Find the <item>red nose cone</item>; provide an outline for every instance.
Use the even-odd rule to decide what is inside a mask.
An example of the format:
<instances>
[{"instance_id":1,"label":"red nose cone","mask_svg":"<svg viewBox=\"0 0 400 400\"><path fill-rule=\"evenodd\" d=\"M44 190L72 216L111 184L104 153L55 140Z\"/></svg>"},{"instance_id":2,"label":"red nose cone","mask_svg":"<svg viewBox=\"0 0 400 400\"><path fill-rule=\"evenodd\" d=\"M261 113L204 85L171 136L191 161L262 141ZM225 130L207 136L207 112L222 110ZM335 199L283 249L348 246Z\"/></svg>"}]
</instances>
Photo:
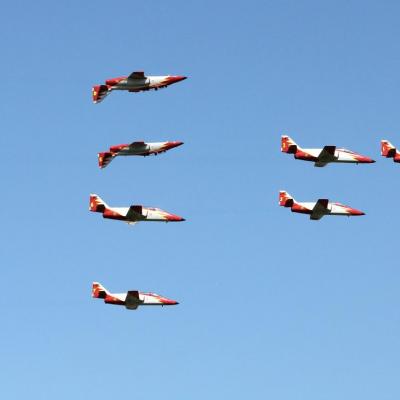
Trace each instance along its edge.
<instances>
[{"instance_id":1,"label":"red nose cone","mask_svg":"<svg viewBox=\"0 0 400 400\"><path fill-rule=\"evenodd\" d=\"M168 80L168 84L171 84L179 82L184 80L188 78L184 76L170 76L166 79Z\"/></svg>"},{"instance_id":2,"label":"red nose cone","mask_svg":"<svg viewBox=\"0 0 400 400\"><path fill-rule=\"evenodd\" d=\"M167 148L170 149L183 145L184 143L180 141L172 141L167 143Z\"/></svg>"},{"instance_id":3,"label":"red nose cone","mask_svg":"<svg viewBox=\"0 0 400 400\"><path fill-rule=\"evenodd\" d=\"M365 215L365 213L359 210L353 209L351 209L351 215L358 216Z\"/></svg>"},{"instance_id":4,"label":"red nose cone","mask_svg":"<svg viewBox=\"0 0 400 400\"><path fill-rule=\"evenodd\" d=\"M169 299L164 298L162 301L163 304L168 305L175 305L180 304L177 301Z\"/></svg>"},{"instance_id":5,"label":"red nose cone","mask_svg":"<svg viewBox=\"0 0 400 400\"><path fill-rule=\"evenodd\" d=\"M171 214L170 213L167 217L167 220L173 222L178 222L185 221L185 219L177 215Z\"/></svg>"},{"instance_id":6,"label":"red nose cone","mask_svg":"<svg viewBox=\"0 0 400 400\"><path fill-rule=\"evenodd\" d=\"M364 156L360 156L358 160L361 163L375 163L375 160L372 159L368 157Z\"/></svg>"}]
</instances>

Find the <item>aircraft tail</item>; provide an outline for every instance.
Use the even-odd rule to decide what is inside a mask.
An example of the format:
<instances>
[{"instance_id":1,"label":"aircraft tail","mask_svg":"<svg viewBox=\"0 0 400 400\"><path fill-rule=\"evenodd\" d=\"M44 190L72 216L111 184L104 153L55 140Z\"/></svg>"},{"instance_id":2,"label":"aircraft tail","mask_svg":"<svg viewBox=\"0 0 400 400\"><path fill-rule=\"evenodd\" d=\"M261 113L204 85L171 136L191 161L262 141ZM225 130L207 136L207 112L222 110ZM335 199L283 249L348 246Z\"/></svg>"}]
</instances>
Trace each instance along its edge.
<instances>
[{"instance_id":1,"label":"aircraft tail","mask_svg":"<svg viewBox=\"0 0 400 400\"><path fill-rule=\"evenodd\" d=\"M109 292L98 282L93 282L92 287L92 297L95 298L100 298L104 299Z\"/></svg>"},{"instance_id":2,"label":"aircraft tail","mask_svg":"<svg viewBox=\"0 0 400 400\"><path fill-rule=\"evenodd\" d=\"M293 139L288 136L284 135L282 135L281 138L281 151L287 153L291 154L295 154L297 152L298 146L294 141Z\"/></svg>"},{"instance_id":3,"label":"aircraft tail","mask_svg":"<svg viewBox=\"0 0 400 400\"><path fill-rule=\"evenodd\" d=\"M394 157L396 153L396 149L389 141L385 140L381 140L381 154L382 156L390 158L390 157Z\"/></svg>"},{"instance_id":4,"label":"aircraft tail","mask_svg":"<svg viewBox=\"0 0 400 400\"><path fill-rule=\"evenodd\" d=\"M288 207L292 207L295 202L294 198L289 194L285 191L280 191L279 194L279 205L281 206Z\"/></svg>"},{"instance_id":5,"label":"aircraft tail","mask_svg":"<svg viewBox=\"0 0 400 400\"><path fill-rule=\"evenodd\" d=\"M94 103L98 103L100 102L108 95L109 91L108 86L106 85L94 85L92 89L92 99Z\"/></svg>"},{"instance_id":6,"label":"aircraft tail","mask_svg":"<svg viewBox=\"0 0 400 400\"><path fill-rule=\"evenodd\" d=\"M98 153L98 162L99 166L101 169L106 167L112 160L113 158L113 154L110 152L100 152L102 153Z\"/></svg>"},{"instance_id":7,"label":"aircraft tail","mask_svg":"<svg viewBox=\"0 0 400 400\"><path fill-rule=\"evenodd\" d=\"M103 213L108 207L108 206L99 196L95 194L91 194L90 197L90 203L89 210L93 212L99 212Z\"/></svg>"}]
</instances>

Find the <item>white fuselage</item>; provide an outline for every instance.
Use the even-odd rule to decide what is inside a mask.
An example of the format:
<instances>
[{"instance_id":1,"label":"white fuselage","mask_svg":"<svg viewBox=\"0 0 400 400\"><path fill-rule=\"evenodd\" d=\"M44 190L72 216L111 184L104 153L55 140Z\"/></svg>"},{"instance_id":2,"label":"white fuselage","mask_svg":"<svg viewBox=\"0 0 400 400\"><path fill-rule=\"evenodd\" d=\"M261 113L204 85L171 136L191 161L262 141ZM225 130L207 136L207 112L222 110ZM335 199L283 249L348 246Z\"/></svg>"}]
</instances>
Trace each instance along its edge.
<instances>
[{"instance_id":1,"label":"white fuselage","mask_svg":"<svg viewBox=\"0 0 400 400\"><path fill-rule=\"evenodd\" d=\"M152 208L144 207L142 208L143 220L150 221L159 221L163 222L167 221L167 220L166 216L169 214L162 210L157 208ZM126 217L128 213L129 209L129 207L108 207L108 209L115 212L124 217Z\"/></svg>"},{"instance_id":2,"label":"white fuselage","mask_svg":"<svg viewBox=\"0 0 400 400\"><path fill-rule=\"evenodd\" d=\"M330 162L354 163L358 163L359 161L357 158L357 154L349 150L345 149L336 149L334 155L335 160ZM310 155L313 157L318 158L320 154L323 149L319 148L321 149L301 149L301 151Z\"/></svg>"},{"instance_id":3,"label":"white fuselage","mask_svg":"<svg viewBox=\"0 0 400 400\"><path fill-rule=\"evenodd\" d=\"M126 147L122 149L117 153L116 152L115 156L124 156L139 155L157 153L161 152L168 142L155 142L151 143L146 143L142 148L138 149L133 148L129 146Z\"/></svg>"},{"instance_id":4,"label":"white fuselage","mask_svg":"<svg viewBox=\"0 0 400 400\"><path fill-rule=\"evenodd\" d=\"M138 90L142 88L155 88L165 85L166 81L169 76L149 76L151 77L146 77L142 79L133 79L125 78L123 79L115 85L110 88L110 90Z\"/></svg>"},{"instance_id":5,"label":"white fuselage","mask_svg":"<svg viewBox=\"0 0 400 400\"><path fill-rule=\"evenodd\" d=\"M163 305L164 303L160 300L159 296L155 294L141 293L139 291L139 297L140 305ZM125 302L127 297L127 293L112 293L111 296L115 298L124 302Z\"/></svg>"},{"instance_id":6,"label":"white fuselage","mask_svg":"<svg viewBox=\"0 0 400 400\"><path fill-rule=\"evenodd\" d=\"M327 215L349 215L350 213L347 206L343 205L339 203L333 203L329 202L325 213ZM311 211L312 211L316 204L316 202L298 202L297 204Z\"/></svg>"}]
</instances>

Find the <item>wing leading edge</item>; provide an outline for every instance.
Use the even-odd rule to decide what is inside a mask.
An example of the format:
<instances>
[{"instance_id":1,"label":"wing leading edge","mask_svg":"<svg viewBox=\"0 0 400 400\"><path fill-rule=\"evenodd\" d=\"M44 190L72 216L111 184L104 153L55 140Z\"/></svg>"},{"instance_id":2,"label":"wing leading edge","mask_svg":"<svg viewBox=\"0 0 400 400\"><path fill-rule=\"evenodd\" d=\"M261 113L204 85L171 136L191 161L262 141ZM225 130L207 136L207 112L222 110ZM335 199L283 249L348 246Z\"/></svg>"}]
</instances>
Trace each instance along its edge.
<instances>
[{"instance_id":1,"label":"wing leading edge","mask_svg":"<svg viewBox=\"0 0 400 400\"><path fill-rule=\"evenodd\" d=\"M324 146L324 147L318 156L318 160L315 162L315 166L318 167L324 167L327 163L332 162L336 160L335 154L336 148L336 146Z\"/></svg>"},{"instance_id":2,"label":"wing leading edge","mask_svg":"<svg viewBox=\"0 0 400 400\"><path fill-rule=\"evenodd\" d=\"M325 215L329 213L328 207L329 201L328 199L318 199L312 210L310 217L311 220L318 220L322 218Z\"/></svg>"}]
</instances>

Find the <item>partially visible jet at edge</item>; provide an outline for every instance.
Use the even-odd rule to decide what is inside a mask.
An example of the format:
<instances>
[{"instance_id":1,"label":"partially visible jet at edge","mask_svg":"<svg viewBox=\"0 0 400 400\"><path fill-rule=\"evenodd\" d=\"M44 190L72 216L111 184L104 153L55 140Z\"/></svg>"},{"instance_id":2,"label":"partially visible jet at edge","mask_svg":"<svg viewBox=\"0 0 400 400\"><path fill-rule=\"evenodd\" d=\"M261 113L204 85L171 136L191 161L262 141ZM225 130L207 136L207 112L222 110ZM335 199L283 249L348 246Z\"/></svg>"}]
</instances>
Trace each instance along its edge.
<instances>
[{"instance_id":1,"label":"partially visible jet at edge","mask_svg":"<svg viewBox=\"0 0 400 400\"><path fill-rule=\"evenodd\" d=\"M156 155L160 153L165 152L171 149L179 146L183 144L183 142L177 141L158 142L152 143L146 143L143 141L138 141L130 144L125 144L115 145L110 147L109 151L103 152L98 153L98 162L100 168L104 168L117 156L148 156L152 154Z\"/></svg>"},{"instance_id":2,"label":"partially visible jet at edge","mask_svg":"<svg viewBox=\"0 0 400 400\"><path fill-rule=\"evenodd\" d=\"M93 212L99 212L103 214L103 218L125 221L129 224L135 224L141 221L170 222L178 222L185 221L185 219L181 217L157 208L147 207L140 205L133 205L129 207L109 207L97 194L90 194L90 205L89 210Z\"/></svg>"},{"instance_id":3,"label":"partially visible jet at edge","mask_svg":"<svg viewBox=\"0 0 400 400\"><path fill-rule=\"evenodd\" d=\"M381 155L387 158L393 158L393 162L400 163L400 153L389 141L385 140L381 140Z\"/></svg>"},{"instance_id":4,"label":"partially visible jet at edge","mask_svg":"<svg viewBox=\"0 0 400 400\"><path fill-rule=\"evenodd\" d=\"M140 306L167 306L180 304L176 301L172 300L154 293L146 293L140 292L136 290L132 290L124 293L111 293L106 289L98 282L93 282L92 287L92 298L98 298L103 299L106 304L122 305L131 310L136 310Z\"/></svg>"},{"instance_id":5,"label":"partially visible jet at edge","mask_svg":"<svg viewBox=\"0 0 400 400\"><path fill-rule=\"evenodd\" d=\"M126 90L130 92L136 92L152 90L157 90L161 88L164 88L170 85L182 81L188 77L182 76L145 76L144 71L136 71L127 76L125 76L107 79L104 84L93 86L92 93L93 103L100 103L111 91L118 90Z\"/></svg>"},{"instance_id":6,"label":"partially visible jet at edge","mask_svg":"<svg viewBox=\"0 0 400 400\"><path fill-rule=\"evenodd\" d=\"M281 138L281 151L285 153L294 154L294 158L297 159L315 162L314 167L323 167L330 163L374 163L375 161L370 158L343 148L338 148L335 146L325 146L321 149L302 149L288 136L283 135Z\"/></svg>"},{"instance_id":7,"label":"partially visible jet at edge","mask_svg":"<svg viewBox=\"0 0 400 400\"><path fill-rule=\"evenodd\" d=\"M284 207L291 208L291 211L304 214L309 214L311 220L318 220L327 215L352 216L359 216L366 214L363 212L345 205L338 203L331 202L327 199L318 199L317 202L298 202L291 196L285 191L280 191L279 196L279 205Z\"/></svg>"}]
</instances>

